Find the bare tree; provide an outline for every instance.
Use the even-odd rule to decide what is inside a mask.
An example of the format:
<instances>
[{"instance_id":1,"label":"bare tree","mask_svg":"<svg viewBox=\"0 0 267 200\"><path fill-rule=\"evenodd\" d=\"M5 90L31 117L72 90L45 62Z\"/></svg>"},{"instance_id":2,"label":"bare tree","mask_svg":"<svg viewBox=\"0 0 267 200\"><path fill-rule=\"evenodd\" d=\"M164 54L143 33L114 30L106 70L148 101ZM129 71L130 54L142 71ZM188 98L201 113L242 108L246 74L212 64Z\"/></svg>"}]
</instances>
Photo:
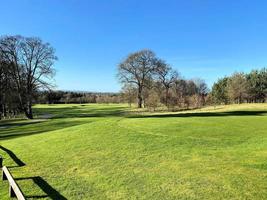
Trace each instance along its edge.
<instances>
[{"instance_id":1,"label":"bare tree","mask_svg":"<svg viewBox=\"0 0 267 200\"><path fill-rule=\"evenodd\" d=\"M163 85L165 92L165 98L164 96L165 104L168 108L169 106L170 92L169 92L172 86L178 78L178 72L172 69L166 62L162 60L158 60L157 62L156 75L159 80L159 82Z\"/></svg>"},{"instance_id":2,"label":"bare tree","mask_svg":"<svg viewBox=\"0 0 267 200\"><path fill-rule=\"evenodd\" d=\"M7 118L5 117L10 117L11 115L15 116L18 111L19 107L18 104L18 100L16 96L15 90L15 86L14 81L12 77L12 67L11 63L7 62L4 58L4 57L0 50L0 120L1 118L2 117Z\"/></svg>"},{"instance_id":3,"label":"bare tree","mask_svg":"<svg viewBox=\"0 0 267 200\"><path fill-rule=\"evenodd\" d=\"M122 93L125 100L126 100L130 107L131 107L133 102L135 101L136 95L136 88L132 85L134 84L125 84L123 88L122 89Z\"/></svg>"},{"instance_id":4,"label":"bare tree","mask_svg":"<svg viewBox=\"0 0 267 200\"><path fill-rule=\"evenodd\" d=\"M135 84L137 87L137 89L138 107L141 108L143 104L143 91L144 89L147 85L152 76L152 75L155 70L157 65L156 64L157 59L155 55L151 50L146 50L146 49L131 54L122 62L119 64L118 69L118 75L119 79L122 83Z\"/></svg>"},{"instance_id":5,"label":"bare tree","mask_svg":"<svg viewBox=\"0 0 267 200\"><path fill-rule=\"evenodd\" d=\"M174 92L173 92L175 95L177 99L177 103L179 107L184 107L186 103L187 95L187 84L186 80L180 79L179 79L175 81L173 88Z\"/></svg>"},{"instance_id":6,"label":"bare tree","mask_svg":"<svg viewBox=\"0 0 267 200\"><path fill-rule=\"evenodd\" d=\"M32 107L34 93L41 88L50 88L51 85L50 82L54 74L53 65L57 58L55 55L55 51L49 43L43 43L41 39L37 38L30 37L14 36L8 36L0 38L0 50L3 55L7 61L11 64L12 68L12 75L15 82L20 105L24 112L27 118L31 119L33 118Z\"/></svg>"},{"instance_id":7,"label":"bare tree","mask_svg":"<svg viewBox=\"0 0 267 200\"><path fill-rule=\"evenodd\" d=\"M205 102L205 97L207 96L208 92L209 92L208 87L206 83L203 79L197 78L193 80L195 81L194 82L196 87L196 95L195 99L196 101L195 100L196 107L199 107L204 106Z\"/></svg>"},{"instance_id":8,"label":"bare tree","mask_svg":"<svg viewBox=\"0 0 267 200\"><path fill-rule=\"evenodd\" d=\"M148 109L152 109L154 112L159 105L160 103L160 98L156 90L155 89L151 89L148 96L146 102L146 107L147 105Z\"/></svg>"}]
</instances>

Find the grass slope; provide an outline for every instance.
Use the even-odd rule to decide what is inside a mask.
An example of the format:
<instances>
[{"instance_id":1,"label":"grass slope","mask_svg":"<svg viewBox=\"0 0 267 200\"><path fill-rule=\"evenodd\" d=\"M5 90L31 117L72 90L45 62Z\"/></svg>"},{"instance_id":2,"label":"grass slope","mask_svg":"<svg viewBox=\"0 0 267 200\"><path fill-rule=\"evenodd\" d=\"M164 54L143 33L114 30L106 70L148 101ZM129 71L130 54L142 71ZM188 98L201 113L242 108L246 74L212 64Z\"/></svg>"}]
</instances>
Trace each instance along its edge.
<instances>
[{"instance_id":1,"label":"grass slope","mask_svg":"<svg viewBox=\"0 0 267 200\"><path fill-rule=\"evenodd\" d=\"M52 119L40 119L32 121L24 120L13 120L0 122L0 153L4 158L5 165L9 166L20 186L28 198L59 199L267 199L267 104L246 104L244 105L210 107L192 112L140 114L132 113L123 105L39 105L35 107L35 112L40 116L50 116ZM0 187L1 199L7 199L7 183L1 182Z\"/></svg>"}]
</instances>

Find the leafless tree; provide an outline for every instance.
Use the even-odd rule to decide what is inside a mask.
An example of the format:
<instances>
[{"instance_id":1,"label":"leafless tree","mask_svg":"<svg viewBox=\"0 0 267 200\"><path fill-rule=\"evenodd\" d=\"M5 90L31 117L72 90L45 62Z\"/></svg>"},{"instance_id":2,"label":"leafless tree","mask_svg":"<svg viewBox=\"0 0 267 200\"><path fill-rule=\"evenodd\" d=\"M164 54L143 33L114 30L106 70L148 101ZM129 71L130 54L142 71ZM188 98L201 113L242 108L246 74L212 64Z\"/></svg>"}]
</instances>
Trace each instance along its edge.
<instances>
[{"instance_id":1,"label":"leafless tree","mask_svg":"<svg viewBox=\"0 0 267 200\"><path fill-rule=\"evenodd\" d=\"M205 97L207 96L208 92L209 92L208 87L206 83L203 79L197 78L193 80L195 84L196 88L195 106L196 104L197 106L195 107L199 107L204 106L205 102Z\"/></svg>"},{"instance_id":2,"label":"leafless tree","mask_svg":"<svg viewBox=\"0 0 267 200\"><path fill-rule=\"evenodd\" d=\"M146 49L131 54L122 62L119 64L118 69L118 76L120 81L125 84L125 83L130 84L135 84L137 87L137 89L138 107L141 108L143 104L143 91L144 89L147 85L153 74L155 70L157 65L156 66L157 59L155 55L151 50L146 50Z\"/></svg>"},{"instance_id":3,"label":"leafless tree","mask_svg":"<svg viewBox=\"0 0 267 200\"><path fill-rule=\"evenodd\" d=\"M178 78L179 76L177 71L172 69L166 62L162 60L158 60L157 62L156 75L160 82L164 88L165 92L165 98L164 96L165 104L168 108L169 106L170 92L169 92L171 88L175 82Z\"/></svg>"},{"instance_id":4,"label":"leafless tree","mask_svg":"<svg viewBox=\"0 0 267 200\"><path fill-rule=\"evenodd\" d=\"M53 64L57 59L54 48L48 43L44 43L41 39L32 37L12 36L5 36L0 39L0 50L6 60L11 64L12 70L12 74L16 87L20 105L24 112L27 118L32 119L33 117L32 108L33 98L34 92L41 88L51 88L51 79L54 74Z\"/></svg>"},{"instance_id":5,"label":"leafless tree","mask_svg":"<svg viewBox=\"0 0 267 200\"><path fill-rule=\"evenodd\" d=\"M122 89L123 99L126 100L130 107L132 106L132 103L134 103L136 96L136 88L132 85L134 84L125 84Z\"/></svg>"}]
</instances>

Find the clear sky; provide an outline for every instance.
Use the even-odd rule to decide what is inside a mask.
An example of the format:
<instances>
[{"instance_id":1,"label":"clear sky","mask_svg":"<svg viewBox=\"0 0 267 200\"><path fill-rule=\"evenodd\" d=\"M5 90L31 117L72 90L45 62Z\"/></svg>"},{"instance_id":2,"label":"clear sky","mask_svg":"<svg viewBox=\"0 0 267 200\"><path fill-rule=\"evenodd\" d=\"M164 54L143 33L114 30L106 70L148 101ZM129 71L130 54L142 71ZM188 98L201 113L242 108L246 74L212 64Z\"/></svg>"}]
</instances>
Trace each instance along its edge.
<instances>
[{"instance_id":1,"label":"clear sky","mask_svg":"<svg viewBox=\"0 0 267 200\"><path fill-rule=\"evenodd\" d=\"M267 67L267 0L249 0L146 0L7 0L0 0L0 35L10 35L37 36L52 44L59 59L55 66L57 73L55 77L58 89L93 91L105 91L114 92L119 91L120 86L116 78L117 64L131 52L145 48L151 49L160 57L165 60L181 73L185 78L202 77L210 85L219 78L237 71L249 71L253 68Z\"/></svg>"}]
</instances>

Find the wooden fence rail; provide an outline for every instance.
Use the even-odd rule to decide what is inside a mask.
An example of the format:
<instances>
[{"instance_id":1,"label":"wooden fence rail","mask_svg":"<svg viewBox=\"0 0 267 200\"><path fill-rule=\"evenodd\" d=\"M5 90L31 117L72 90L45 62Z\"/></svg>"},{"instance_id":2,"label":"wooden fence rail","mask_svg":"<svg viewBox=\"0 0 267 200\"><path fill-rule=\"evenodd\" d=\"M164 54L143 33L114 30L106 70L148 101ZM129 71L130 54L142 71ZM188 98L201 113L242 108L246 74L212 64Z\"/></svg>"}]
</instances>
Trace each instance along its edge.
<instances>
[{"instance_id":1,"label":"wooden fence rail","mask_svg":"<svg viewBox=\"0 0 267 200\"><path fill-rule=\"evenodd\" d=\"M13 177L6 166L3 166L2 169L2 179L4 180L8 180L9 184L9 193L10 197L17 197L18 200L26 200L24 196L24 195L19 187L15 181Z\"/></svg>"}]
</instances>

